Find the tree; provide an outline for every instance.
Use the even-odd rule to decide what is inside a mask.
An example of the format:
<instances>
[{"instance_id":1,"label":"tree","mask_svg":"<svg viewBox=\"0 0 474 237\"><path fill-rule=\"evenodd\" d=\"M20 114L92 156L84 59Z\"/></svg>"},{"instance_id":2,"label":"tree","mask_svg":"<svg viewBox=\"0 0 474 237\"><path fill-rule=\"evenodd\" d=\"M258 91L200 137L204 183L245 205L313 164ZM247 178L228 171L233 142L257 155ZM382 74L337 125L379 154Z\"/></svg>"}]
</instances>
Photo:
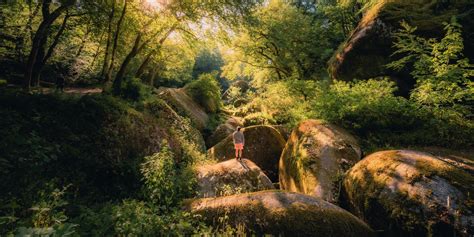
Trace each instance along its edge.
<instances>
[{"instance_id":1,"label":"tree","mask_svg":"<svg viewBox=\"0 0 474 237\"><path fill-rule=\"evenodd\" d=\"M280 0L274 0L256 10L251 21L240 31L243 33L236 37L233 42L233 48L237 49L234 56L226 66L225 75L233 74L232 70L241 70L242 64L250 69L246 69L248 74L250 70L253 77L260 77L268 79L277 79L281 80L292 79L297 79L302 80L323 77L327 74L324 69L327 61L335 48L339 42L334 40L332 28L326 24L326 19L319 16L317 12L309 14L306 10L302 10L295 6ZM314 17L315 13L319 18Z\"/></svg>"},{"instance_id":2,"label":"tree","mask_svg":"<svg viewBox=\"0 0 474 237\"><path fill-rule=\"evenodd\" d=\"M39 26L34 35L31 48L26 66L26 70L24 80L24 88L29 90L32 82L37 82L39 78L39 74L42 68L46 62L48 54L45 51L48 37L52 24L65 12L74 5L75 1L71 0L65 1L61 1L61 5L52 11L50 10L52 7L52 0L43 0L41 8L42 16L42 20ZM63 22L64 28L62 26L55 39L58 39L64 30L65 25L67 21L67 16ZM54 50L54 47L58 44L53 42L48 52Z\"/></svg>"}]
</instances>

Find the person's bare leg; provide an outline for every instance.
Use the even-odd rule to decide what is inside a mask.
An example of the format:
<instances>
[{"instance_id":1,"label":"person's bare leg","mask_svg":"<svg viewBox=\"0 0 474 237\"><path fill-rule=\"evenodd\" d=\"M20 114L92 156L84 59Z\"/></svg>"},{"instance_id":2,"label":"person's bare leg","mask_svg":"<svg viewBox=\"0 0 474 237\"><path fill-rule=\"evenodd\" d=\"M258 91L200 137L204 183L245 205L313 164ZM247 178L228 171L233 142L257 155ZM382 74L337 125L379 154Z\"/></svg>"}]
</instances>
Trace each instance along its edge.
<instances>
[{"instance_id":1,"label":"person's bare leg","mask_svg":"<svg viewBox=\"0 0 474 237\"><path fill-rule=\"evenodd\" d=\"M239 155L239 149L236 148L235 151L235 158L238 159Z\"/></svg>"},{"instance_id":2,"label":"person's bare leg","mask_svg":"<svg viewBox=\"0 0 474 237\"><path fill-rule=\"evenodd\" d=\"M242 157L243 149L239 149L239 157L241 160Z\"/></svg>"}]
</instances>

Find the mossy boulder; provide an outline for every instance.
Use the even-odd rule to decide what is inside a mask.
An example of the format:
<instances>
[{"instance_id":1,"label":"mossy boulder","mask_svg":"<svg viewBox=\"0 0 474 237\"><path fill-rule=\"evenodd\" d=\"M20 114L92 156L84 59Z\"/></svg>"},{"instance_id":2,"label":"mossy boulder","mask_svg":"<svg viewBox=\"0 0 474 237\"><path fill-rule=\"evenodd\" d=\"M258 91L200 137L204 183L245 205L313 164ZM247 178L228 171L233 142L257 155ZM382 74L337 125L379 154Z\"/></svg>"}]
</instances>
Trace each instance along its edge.
<instances>
[{"instance_id":1,"label":"mossy boulder","mask_svg":"<svg viewBox=\"0 0 474 237\"><path fill-rule=\"evenodd\" d=\"M474 236L474 169L471 163L464 162L460 159L437 157L428 153L406 150L390 150L377 152L368 156L354 166L348 173L344 180L344 205L355 214L367 221L374 229L383 230L388 234L396 236Z\"/></svg>"},{"instance_id":2,"label":"mossy boulder","mask_svg":"<svg viewBox=\"0 0 474 237\"><path fill-rule=\"evenodd\" d=\"M235 227L243 227L246 231L259 235L268 234L276 236L305 236L350 237L367 237L374 236L372 230L364 223L348 212L336 206L321 199L301 194L274 190L272 191L266 191L228 196L224 197L188 200L186 204L187 209L194 213L201 215L205 222L213 226L221 226L225 224ZM226 219L223 224L222 219Z\"/></svg>"},{"instance_id":3,"label":"mossy boulder","mask_svg":"<svg viewBox=\"0 0 474 237\"><path fill-rule=\"evenodd\" d=\"M183 149L186 144L185 143L192 146L200 152L206 152L206 147L204 139L202 135L198 129L194 127L192 123L186 118L178 114L168 103L163 100L159 99L156 99L145 102L143 106L145 111L151 114L158 119L163 129L167 129L168 133L172 135L171 139L166 139L177 157L182 157ZM142 137L145 137L142 133Z\"/></svg>"},{"instance_id":4,"label":"mossy boulder","mask_svg":"<svg viewBox=\"0 0 474 237\"><path fill-rule=\"evenodd\" d=\"M224 123L219 125L212 134L208 138L206 141L206 146L211 147L215 145L226 138L228 136L234 132L238 126L242 127L244 125L243 124L240 118L236 117L229 117Z\"/></svg>"},{"instance_id":5,"label":"mossy boulder","mask_svg":"<svg viewBox=\"0 0 474 237\"><path fill-rule=\"evenodd\" d=\"M344 173L357 162L361 159L361 151L355 138L341 128L319 120L307 120L300 123L292 132L282 153L279 165L279 177L281 189L291 191L299 192L318 197L334 203L338 201L341 180Z\"/></svg>"},{"instance_id":6,"label":"mossy boulder","mask_svg":"<svg viewBox=\"0 0 474 237\"><path fill-rule=\"evenodd\" d=\"M213 197L229 195L244 192L250 192L273 189L273 185L269 178L265 175L257 165L251 161L246 159L239 161L235 159L230 160L214 164L202 165L197 167L196 169L198 188L198 197Z\"/></svg>"},{"instance_id":7,"label":"mossy boulder","mask_svg":"<svg viewBox=\"0 0 474 237\"><path fill-rule=\"evenodd\" d=\"M197 103L188 95L184 89L166 88L160 88L158 92L158 96L162 99L166 101L176 112L182 116L188 117L198 129L202 131L207 126L209 121L209 117L203 108Z\"/></svg>"},{"instance_id":8,"label":"mossy boulder","mask_svg":"<svg viewBox=\"0 0 474 237\"><path fill-rule=\"evenodd\" d=\"M287 126L283 125L272 125L272 127L273 127L277 130L278 130L285 140L287 140L289 137L292 131Z\"/></svg>"},{"instance_id":9,"label":"mossy boulder","mask_svg":"<svg viewBox=\"0 0 474 237\"><path fill-rule=\"evenodd\" d=\"M274 127L263 125L258 125L256 126L247 127L242 130L245 137L245 144L243 153L243 157L255 162L273 182L278 180L278 161L285 144L285 141L280 133ZM220 161L235 158L235 153L232 136L230 134L229 136L208 150L208 156Z\"/></svg>"},{"instance_id":10,"label":"mossy boulder","mask_svg":"<svg viewBox=\"0 0 474 237\"><path fill-rule=\"evenodd\" d=\"M436 0L420 0L416 1L400 0L382 0L375 4L367 10L356 28L346 41L333 56L329 63L329 70L332 77L339 80L368 79L383 76L389 76L395 80L401 89L407 91L413 86L415 81L410 78L409 72L396 72L387 70L386 66L391 60L390 56L394 53L392 33L400 28L400 21L406 21L411 25L417 27L417 34L424 37L438 38L444 35L444 22L450 22L451 17L456 16L463 27L463 34L465 46L465 53L472 61L474 58L474 41L471 40L474 28L474 12L470 9L474 9L474 2L469 0L452 1Z\"/></svg>"}]
</instances>

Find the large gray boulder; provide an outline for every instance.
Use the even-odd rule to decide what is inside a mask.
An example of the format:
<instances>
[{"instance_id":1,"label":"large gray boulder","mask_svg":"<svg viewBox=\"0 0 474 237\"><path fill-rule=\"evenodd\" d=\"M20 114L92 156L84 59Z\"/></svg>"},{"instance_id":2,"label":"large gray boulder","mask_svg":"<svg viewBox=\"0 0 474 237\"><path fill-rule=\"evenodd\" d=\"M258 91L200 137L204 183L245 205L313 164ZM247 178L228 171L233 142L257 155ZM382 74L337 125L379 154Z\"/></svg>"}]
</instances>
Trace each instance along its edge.
<instances>
[{"instance_id":1,"label":"large gray boulder","mask_svg":"<svg viewBox=\"0 0 474 237\"><path fill-rule=\"evenodd\" d=\"M232 227L243 227L247 235L255 234L260 235L269 234L275 236L313 236L336 237L367 237L374 236L373 231L364 223L348 212L341 208L318 198L302 194L273 190L242 194L216 198L211 198L188 200L186 204L186 208L193 213L201 215L204 221L210 225L218 227L226 224Z\"/></svg>"},{"instance_id":2,"label":"large gray boulder","mask_svg":"<svg viewBox=\"0 0 474 237\"><path fill-rule=\"evenodd\" d=\"M211 147L215 145L224 139L235 131L236 131L236 128L240 126L240 127L244 126L240 118L236 117L229 117L226 121L218 126L217 127L213 133L208 137L206 141L206 146Z\"/></svg>"},{"instance_id":3,"label":"large gray boulder","mask_svg":"<svg viewBox=\"0 0 474 237\"><path fill-rule=\"evenodd\" d=\"M183 88L178 89L174 88L160 88L158 91L158 96L162 99L166 101L177 113L184 117L188 117L199 130L204 130L208 124L209 120L209 117L205 110L189 96Z\"/></svg>"},{"instance_id":4,"label":"large gray boulder","mask_svg":"<svg viewBox=\"0 0 474 237\"><path fill-rule=\"evenodd\" d=\"M383 230L388 234L396 236L474 236L474 167L472 162L467 162L460 159L437 157L428 153L406 150L392 150L377 152L368 156L354 166L348 173L344 180L344 197L346 201L345 206L355 214L367 221L374 229Z\"/></svg>"},{"instance_id":5,"label":"large gray boulder","mask_svg":"<svg viewBox=\"0 0 474 237\"><path fill-rule=\"evenodd\" d=\"M281 189L290 191L299 192L318 197L330 202L337 203L341 187L340 186L344 173L357 162L361 159L361 150L355 138L341 128L331 124L318 120L307 120L300 123L293 131L290 136L282 153L279 164L279 177Z\"/></svg>"},{"instance_id":6,"label":"large gray boulder","mask_svg":"<svg viewBox=\"0 0 474 237\"><path fill-rule=\"evenodd\" d=\"M273 185L269 178L263 173L259 167L249 160L245 159L238 161L234 159L215 164L201 165L196 168L198 188L198 197L213 197L229 195L237 193L241 193L258 191L270 189L273 189Z\"/></svg>"},{"instance_id":7,"label":"large gray boulder","mask_svg":"<svg viewBox=\"0 0 474 237\"><path fill-rule=\"evenodd\" d=\"M263 125L245 127L242 131L243 131L245 138L245 144L243 153L243 157L252 161L264 171L264 172L271 180L276 182L278 179L278 164L281 153L285 145L285 141L281 134L274 127ZM235 158L235 153L232 136L229 136L208 150L208 157L221 161Z\"/></svg>"}]
</instances>

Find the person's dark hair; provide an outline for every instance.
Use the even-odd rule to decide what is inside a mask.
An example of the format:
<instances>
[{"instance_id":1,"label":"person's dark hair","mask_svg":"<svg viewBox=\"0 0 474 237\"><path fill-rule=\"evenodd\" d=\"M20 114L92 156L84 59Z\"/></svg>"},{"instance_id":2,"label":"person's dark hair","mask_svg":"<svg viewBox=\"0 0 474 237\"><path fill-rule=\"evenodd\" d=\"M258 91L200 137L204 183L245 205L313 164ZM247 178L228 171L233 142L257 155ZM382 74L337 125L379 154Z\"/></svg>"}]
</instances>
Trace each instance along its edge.
<instances>
[{"instance_id":1,"label":"person's dark hair","mask_svg":"<svg viewBox=\"0 0 474 237\"><path fill-rule=\"evenodd\" d=\"M241 129L241 127L239 125L237 128L237 131L240 131Z\"/></svg>"}]
</instances>

